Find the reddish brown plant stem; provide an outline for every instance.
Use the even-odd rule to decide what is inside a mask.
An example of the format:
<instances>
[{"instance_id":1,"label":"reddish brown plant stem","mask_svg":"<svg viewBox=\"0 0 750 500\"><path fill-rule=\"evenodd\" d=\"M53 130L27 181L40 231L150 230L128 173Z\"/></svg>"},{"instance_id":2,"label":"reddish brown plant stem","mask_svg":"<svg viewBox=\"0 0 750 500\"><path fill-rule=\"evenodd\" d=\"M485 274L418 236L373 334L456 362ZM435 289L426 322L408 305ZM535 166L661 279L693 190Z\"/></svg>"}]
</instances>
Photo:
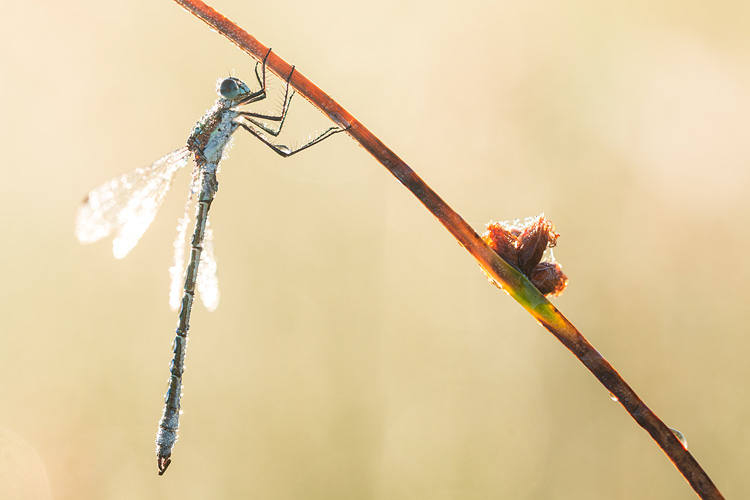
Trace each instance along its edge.
<instances>
[{"instance_id":1,"label":"reddish brown plant stem","mask_svg":"<svg viewBox=\"0 0 750 500\"><path fill-rule=\"evenodd\" d=\"M477 261L485 271L576 356L619 401L640 426L650 434L701 498L716 500L724 498L706 473L670 430L643 402L618 373L566 318L521 274L499 257L458 214L439 197L418 175L364 126L296 69L290 82L295 89L334 121L391 172L403 185L407 187ZM235 24L199 0L174 0L179 4L230 40L257 60L262 60L269 49ZM267 59L267 68L284 79L291 72L291 66L273 52Z\"/></svg>"}]
</instances>

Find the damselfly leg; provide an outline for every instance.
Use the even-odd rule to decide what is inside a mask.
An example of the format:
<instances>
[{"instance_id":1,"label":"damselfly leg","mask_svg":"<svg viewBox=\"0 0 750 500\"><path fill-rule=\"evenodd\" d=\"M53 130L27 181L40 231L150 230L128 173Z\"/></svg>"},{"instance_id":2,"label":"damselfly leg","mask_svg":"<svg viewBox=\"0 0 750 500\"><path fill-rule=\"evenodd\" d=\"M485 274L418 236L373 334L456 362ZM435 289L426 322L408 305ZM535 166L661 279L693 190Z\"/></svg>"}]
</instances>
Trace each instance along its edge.
<instances>
[{"instance_id":1,"label":"damselfly leg","mask_svg":"<svg viewBox=\"0 0 750 500\"><path fill-rule=\"evenodd\" d=\"M291 70L285 81L285 94L281 111L278 115L248 111L239 111L237 123L282 157L288 157L307 148L344 129L337 126L333 126L309 139L299 146L292 147L275 143L274 139L278 137L282 130L283 126L291 100L295 93L290 87L289 83L295 70L293 65ZM259 83L265 90L265 62L271 50L264 58L262 81L256 70L256 75ZM262 121L275 122L275 126L270 126ZM264 133L268 134L273 137L267 137Z\"/></svg>"}]
</instances>

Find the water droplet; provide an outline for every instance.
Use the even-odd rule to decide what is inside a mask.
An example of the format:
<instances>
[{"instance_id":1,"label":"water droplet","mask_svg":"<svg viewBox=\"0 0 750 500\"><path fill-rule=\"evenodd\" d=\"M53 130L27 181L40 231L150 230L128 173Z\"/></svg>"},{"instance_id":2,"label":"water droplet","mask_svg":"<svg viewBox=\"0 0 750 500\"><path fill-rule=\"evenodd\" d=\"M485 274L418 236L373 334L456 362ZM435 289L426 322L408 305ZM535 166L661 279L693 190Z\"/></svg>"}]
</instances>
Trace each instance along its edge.
<instances>
[{"instance_id":1,"label":"water droplet","mask_svg":"<svg viewBox=\"0 0 750 500\"><path fill-rule=\"evenodd\" d=\"M615 402L617 402L620 400L614 394L610 392L610 399Z\"/></svg>"},{"instance_id":2,"label":"water droplet","mask_svg":"<svg viewBox=\"0 0 750 500\"><path fill-rule=\"evenodd\" d=\"M287 154L285 155L291 154L291 149L288 147L284 145L279 145L277 146L276 146L278 151L282 153L283 154Z\"/></svg>"},{"instance_id":3,"label":"water droplet","mask_svg":"<svg viewBox=\"0 0 750 500\"><path fill-rule=\"evenodd\" d=\"M673 433L678 439L686 450L688 449L688 445L687 441L685 437L681 432L676 429L670 427L670 429Z\"/></svg>"}]
</instances>

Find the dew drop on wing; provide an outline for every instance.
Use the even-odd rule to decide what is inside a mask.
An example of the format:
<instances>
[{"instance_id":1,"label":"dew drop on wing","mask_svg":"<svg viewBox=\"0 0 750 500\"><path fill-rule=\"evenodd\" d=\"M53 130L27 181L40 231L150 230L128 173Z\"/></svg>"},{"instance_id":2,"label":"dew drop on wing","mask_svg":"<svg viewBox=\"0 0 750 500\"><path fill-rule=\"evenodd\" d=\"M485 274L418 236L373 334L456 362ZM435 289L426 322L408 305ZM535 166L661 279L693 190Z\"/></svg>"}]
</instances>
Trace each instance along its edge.
<instances>
[{"instance_id":1,"label":"dew drop on wing","mask_svg":"<svg viewBox=\"0 0 750 500\"><path fill-rule=\"evenodd\" d=\"M189 195L186 201L183 216L178 221L177 230L177 235L173 244L174 252L172 265L169 270L170 278L170 287L169 304L171 309L175 311L179 309L181 300L183 293L183 283L185 268L186 236L190 220L190 211L193 205L193 195L198 192L200 185L200 176L194 172L191 181Z\"/></svg>"},{"instance_id":2,"label":"dew drop on wing","mask_svg":"<svg viewBox=\"0 0 750 500\"><path fill-rule=\"evenodd\" d=\"M289 155L292 152L290 148L284 145L279 145L280 146L277 146L278 151L279 151L283 154Z\"/></svg>"},{"instance_id":3,"label":"dew drop on wing","mask_svg":"<svg viewBox=\"0 0 750 500\"><path fill-rule=\"evenodd\" d=\"M203 252L201 256L197 278L196 287L201 300L208 311L212 312L216 310L218 306L220 296L217 275L217 263L214 250L214 244L213 231L210 225L210 219L207 218L203 246Z\"/></svg>"},{"instance_id":4,"label":"dew drop on wing","mask_svg":"<svg viewBox=\"0 0 750 500\"><path fill-rule=\"evenodd\" d=\"M117 258L122 258L134 247L152 221L171 186L175 173L186 164L190 153L187 147L183 147L161 158L148 167L141 167L112 179L93 189L79 208L76 218L76 235L81 243L92 243L114 233L113 252Z\"/></svg>"},{"instance_id":5,"label":"dew drop on wing","mask_svg":"<svg viewBox=\"0 0 750 500\"><path fill-rule=\"evenodd\" d=\"M169 305L172 310L178 310L182 296L183 288L182 281L184 276L185 266L185 259L186 237L187 229L190 219L189 215L190 199L188 199L183 217L178 220L177 230L177 235L173 244L174 253L172 266L169 268L170 282Z\"/></svg>"}]
</instances>

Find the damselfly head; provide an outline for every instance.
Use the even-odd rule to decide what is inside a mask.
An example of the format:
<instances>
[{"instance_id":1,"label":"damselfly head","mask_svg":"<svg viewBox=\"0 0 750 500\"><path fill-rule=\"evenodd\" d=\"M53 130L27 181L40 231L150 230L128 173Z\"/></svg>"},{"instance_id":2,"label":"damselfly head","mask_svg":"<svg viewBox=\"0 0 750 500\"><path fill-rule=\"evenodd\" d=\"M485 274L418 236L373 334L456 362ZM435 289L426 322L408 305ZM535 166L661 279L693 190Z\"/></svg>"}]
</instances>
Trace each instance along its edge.
<instances>
[{"instance_id":1,"label":"damselfly head","mask_svg":"<svg viewBox=\"0 0 750 500\"><path fill-rule=\"evenodd\" d=\"M223 79L217 86L217 93L224 98L233 101L239 101L246 95L251 93L250 88L243 82L237 78L233 77Z\"/></svg>"}]
</instances>

